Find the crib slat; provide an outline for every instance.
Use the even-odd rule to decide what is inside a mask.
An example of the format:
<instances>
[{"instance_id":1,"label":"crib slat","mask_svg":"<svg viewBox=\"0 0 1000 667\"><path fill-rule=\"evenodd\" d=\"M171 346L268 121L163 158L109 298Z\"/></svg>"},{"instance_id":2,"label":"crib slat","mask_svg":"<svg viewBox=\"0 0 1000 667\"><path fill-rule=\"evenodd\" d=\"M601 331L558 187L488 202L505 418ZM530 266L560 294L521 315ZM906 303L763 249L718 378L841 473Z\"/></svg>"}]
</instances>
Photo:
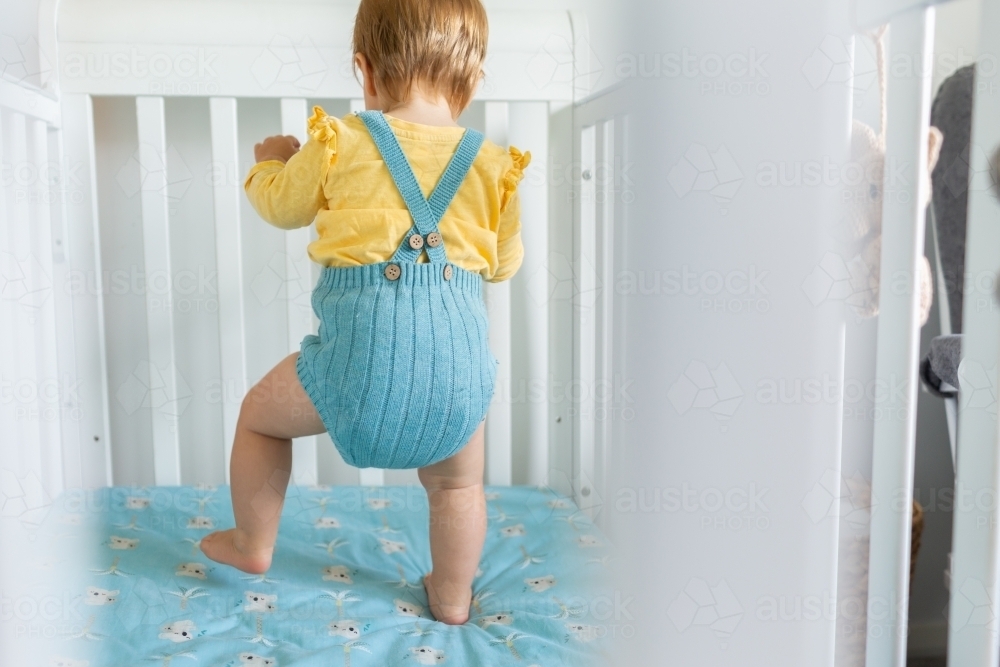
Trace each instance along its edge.
<instances>
[{"instance_id":1,"label":"crib slat","mask_svg":"<svg viewBox=\"0 0 1000 667\"><path fill-rule=\"evenodd\" d=\"M519 186L524 257L522 266L511 282L511 299L512 355L514 359L514 376L519 382L523 380L528 388L538 385L549 388L549 325L550 297L547 289L549 272L549 207L548 190L549 104L545 102L518 102L510 104L508 137L511 144L532 153L532 162ZM514 423L515 452L525 457L523 482L533 485L549 485L549 400L531 400L531 392L526 390L528 399L514 407Z\"/></svg>"},{"instance_id":2,"label":"crib slat","mask_svg":"<svg viewBox=\"0 0 1000 667\"><path fill-rule=\"evenodd\" d=\"M593 398L595 435L593 459L591 463L591 480L595 489L589 505L598 506L606 496L606 480L607 462L612 442L612 428L624 406L618 405L613 374L614 301L615 204L617 200L614 165L618 163L616 159L616 136L619 132L613 119L599 123L595 155L595 168L592 175L596 194L597 223L595 231L595 283L598 287L595 294L595 386L590 393Z\"/></svg>"},{"instance_id":3,"label":"crib slat","mask_svg":"<svg viewBox=\"0 0 1000 667\"><path fill-rule=\"evenodd\" d=\"M868 580L868 608L874 611L873 601L893 605L894 613L868 613L864 664L905 667L906 653L912 514L909 499L913 497L913 484L920 340L918 263L923 255L925 211L921 203L925 195L928 124L930 110L934 28L934 10L920 6L892 19L889 63L897 53L914 60L918 76L889 76L887 83L886 164L914 165L913 178L893 185L894 195L885 197L882 206L882 244L876 354L876 387L897 383L906 389L890 392L878 403L881 414L892 416L874 420L871 497L875 499L903 498L908 502L887 504L871 514ZM907 277L907 289L898 289L899 276ZM995 650L990 664L997 664ZM965 665L973 662L948 663Z\"/></svg>"},{"instance_id":4,"label":"crib slat","mask_svg":"<svg viewBox=\"0 0 1000 667\"><path fill-rule=\"evenodd\" d=\"M34 186L27 190L31 206L30 234L32 255L37 259L36 270L40 272L39 278L51 285L53 273L53 255L51 210L49 206L51 199L47 178L41 176L43 167L49 165L48 125L44 120L32 119L29 126L30 160L39 175ZM63 488L62 455L60 446L62 439L61 396L63 392L57 390L54 396L47 396L48 392L39 391L41 477L45 488L52 496L61 493ZM55 312L55 296L50 292L39 304L35 317L36 375L40 382L39 388L54 384L58 387L61 376L58 363Z\"/></svg>"},{"instance_id":5,"label":"crib slat","mask_svg":"<svg viewBox=\"0 0 1000 667\"><path fill-rule=\"evenodd\" d=\"M243 254L240 219L241 184L238 179L218 178L213 187L219 314L221 384L223 392L223 435L226 481L229 482L231 453L241 402L248 388L245 332L246 328L243 296ZM239 163L238 141L237 103L234 98L210 98L210 115L212 146L212 158L215 164L223 167L226 174L237 173Z\"/></svg>"},{"instance_id":6,"label":"crib slat","mask_svg":"<svg viewBox=\"0 0 1000 667\"><path fill-rule=\"evenodd\" d=\"M23 287L5 286L5 294L12 297L11 314L13 358L9 367L14 372L13 381L19 385L37 388L39 379L35 365L36 349L35 340L36 328L33 322L33 309L41 297L42 277L36 269L38 262L32 251L30 233L32 226L27 194L23 185L18 188L16 179L8 192L9 197L5 247L11 255L3 259L16 265L9 269L22 280ZM30 472L40 476L42 470L41 451L41 432L38 419L29 419L28 414L40 406L28 393L26 398L14 402L15 417L12 428L5 436L10 438L8 451L18 453L10 466L20 476ZM28 157L26 117L17 111L7 116L5 143L6 163L18 168L27 168Z\"/></svg>"},{"instance_id":7,"label":"crib slat","mask_svg":"<svg viewBox=\"0 0 1000 667\"><path fill-rule=\"evenodd\" d=\"M84 289L73 290L72 311L76 358L75 371L79 389L80 407L78 428L80 448L79 455L80 483L85 489L113 484L111 448L104 307L101 264L99 219L97 209L97 194L93 108L91 96L79 94L63 94L62 99L62 132L64 164L78 166L79 200L75 197L77 190L70 190L66 183L65 220L69 268L75 275L88 276Z\"/></svg>"},{"instance_id":8,"label":"crib slat","mask_svg":"<svg viewBox=\"0 0 1000 667\"><path fill-rule=\"evenodd\" d=\"M285 232L286 252L286 289L289 342L290 352L297 352L304 337L315 332L310 302L310 297L313 285L312 276L312 263L305 249L312 240L312 225ZM316 485L318 481L317 436L309 436L295 439L293 443L293 478L297 484ZM306 141L307 102L303 98L283 98L281 104L282 134L295 136L303 146Z\"/></svg>"},{"instance_id":9,"label":"crib slat","mask_svg":"<svg viewBox=\"0 0 1000 667\"><path fill-rule=\"evenodd\" d=\"M485 430L486 450L486 481L492 485L511 485L513 477L513 420L511 399L512 381L511 312L511 282L486 284L485 296L490 321L489 340L491 350L499 362L497 370L495 394L487 418ZM509 106L506 102L485 102L485 134L489 140L501 146L506 146L508 142Z\"/></svg>"},{"instance_id":10,"label":"crib slat","mask_svg":"<svg viewBox=\"0 0 1000 667\"><path fill-rule=\"evenodd\" d=\"M154 407L151 411L154 458L154 477L156 485L176 485L181 484L178 415L168 407L177 395L174 330L172 313L173 295L166 164L166 140L164 102L163 97L139 96L136 100L139 162L143 177L141 195L145 273L147 281L156 281L156 289L146 289L146 308L150 389L166 399L167 405Z\"/></svg>"},{"instance_id":11,"label":"crib slat","mask_svg":"<svg viewBox=\"0 0 1000 667\"><path fill-rule=\"evenodd\" d=\"M575 240L576 250L575 262L578 281L576 316L577 320L574 356L577 368L576 379L581 389L575 422L576 442L574 493L580 506L590 505L594 472L595 427L594 423L596 375L596 333L593 323L595 308L597 235L597 192L596 181L597 127L593 125L582 129L580 151L581 180L579 199L579 232Z\"/></svg>"}]
</instances>

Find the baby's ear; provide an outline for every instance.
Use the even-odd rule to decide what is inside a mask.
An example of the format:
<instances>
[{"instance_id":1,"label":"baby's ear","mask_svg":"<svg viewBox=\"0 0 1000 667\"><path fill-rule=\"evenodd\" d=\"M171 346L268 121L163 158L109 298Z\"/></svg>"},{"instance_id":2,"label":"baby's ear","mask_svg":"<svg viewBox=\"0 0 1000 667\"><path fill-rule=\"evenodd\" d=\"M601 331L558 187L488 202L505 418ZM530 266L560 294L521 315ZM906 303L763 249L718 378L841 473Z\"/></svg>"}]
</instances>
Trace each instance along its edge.
<instances>
[{"instance_id":1,"label":"baby's ear","mask_svg":"<svg viewBox=\"0 0 1000 667\"><path fill-rule=\"evenodd\" d=\"M936 126L930 126L928 133L928 173L933 172L939 158L943 142L943 134Z\"/></svg>"}]
</instances>

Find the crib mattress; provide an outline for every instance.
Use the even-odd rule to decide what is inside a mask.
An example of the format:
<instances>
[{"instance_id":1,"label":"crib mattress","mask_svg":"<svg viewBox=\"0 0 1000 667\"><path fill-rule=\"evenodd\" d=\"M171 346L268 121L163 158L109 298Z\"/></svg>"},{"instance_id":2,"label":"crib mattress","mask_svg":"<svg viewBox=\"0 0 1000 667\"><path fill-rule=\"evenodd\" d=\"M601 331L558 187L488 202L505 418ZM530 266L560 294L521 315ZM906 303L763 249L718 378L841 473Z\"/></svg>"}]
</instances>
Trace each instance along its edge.
<instances>
[{"instance_id":1,"label":"crib mattress","mask_svg":"<svg viewBox=\"0 0 1000 667\"><path fill-rule=\"evenodd\" d=\"M75 582L81 619L52 646L51 664L72 665L296 665L581 665L602 663L607 657L614 602L606 576L610 550L606 539L570 499L541 488L501 487L488 488L489 528L479 574L475 580L473 616L466 626L447 626L431 619L420 577L430 570L427 499L420 487L290 487L272 567L265 576L252 576L207 560L197 547L201 536L233 524L228 487L119 487L63 498L41 528L46 548L82 554L67 560L61 576Z\"/></svg>"}]
</instances>

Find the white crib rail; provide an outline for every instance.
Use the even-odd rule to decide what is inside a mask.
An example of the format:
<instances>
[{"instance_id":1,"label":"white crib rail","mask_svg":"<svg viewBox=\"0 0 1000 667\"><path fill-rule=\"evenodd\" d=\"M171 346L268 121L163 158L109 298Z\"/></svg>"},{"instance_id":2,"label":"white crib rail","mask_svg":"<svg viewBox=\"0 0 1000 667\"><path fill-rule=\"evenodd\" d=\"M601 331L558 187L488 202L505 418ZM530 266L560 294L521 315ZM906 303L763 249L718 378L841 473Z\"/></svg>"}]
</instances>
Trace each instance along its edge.
<instances>
[{"instance_id":1,"label":"white crib rail","mask_svg":"<svg viewBox=\"0 0 1000 667\"><path fill-rule=\"evenodd\" d=\"M535 176L521 183L523 233L526 250L524 266L514 281L487 287L492 345L501 365L497 394L487 420L488 484L509 484L516 481L538 484L548 483L548 402L510 396L512 385L526 386L548 376L549 303L531 292L540 276L546 281L545 265L548 253L548 179ZM248 311L244 257L247 251L245 224L260 225L244 200L240 166L248 163L248 154L241 155L238 134L241 100L230 96L208 99L213 205L211 216L216 236L215 271L218 280L219 372L222 399L212 408L221 411L222 432L206 436L223 446L226 480L235 426L243 396L252 380L247 351L264 352L260 341L251 345L262 311ZM173 148L167 135L168 115L162 96L135 97L142 235L141 266L152 288L144 292L147 335L138 356L149 360L140 379L154 392L176 398L183 383L176 374L182 365L174 316L176 269L182 258L172 257L171 248L178 249L178 239L171 239L172 203L167 185L174 180L166 157ZM308 300L317 271L306 253L311 227L284 234L284 259L270 269L283 270L284 311L289 349L295 352L303 336L316 330ZM532 148L534 173L543 174L547 161L549 104L545 102L491 102L482 105L479 120L493 140ZM152 443L111 440L110 449L151 447L155 484L171 484L221 480L184 478L182 460L186 446L182 441L182 421L189 418L171 406L167 410L148 405L141 418L151 420ZM316 437L296 439L292 473L297 483L320 483ZM307 98L280 99L280 132L297 135L304 143ZM385 483L384 470L359 470L357 480L365 486ZM106 406L123 390L117 386L100 388L101 399ZM114 483L136 482L136 471L115 472ZM89 98L71 94L75 113L88 106ZM84 135L85 150L92 150L93 128L78 128ZM98 343L102 355L113 358L122 351ZM112 410L111 432L124 417ZM361 108L360 100L351 100L351 108ZM524 456L515 471L514 457ZM113 179L113 174L101 174L100 179Z\"/></svg>"},{"instance_id":2,"label":"white crib rail","mask_svg":"<svg viewBox=\"0 0 1000 667\"><path fill-rule=\"evenodd\" d=\"M284 234L283 261L266 262L281 284L282 313L249 294L268 246L248 230L267 228L250 212L242 191L242 176L251 161L241 127L290 134L304 140L305 120L314 101L358 109L361 105L348 57L353 8L300 2L261 5L250 18L224 0L199 2L200 21L192 21L165 0L42 0L40 41L55 67L43 76L44 92L0 79L1 123L19 123L17 113L41 120L31 137L46 134L79 176L73 201L53 209L51 238L64 243L65 265L54 269L62 286L79 275L86 288L58 296L53 322L59 321L59 371L70 372L84 407L72 421L62 421L63 437L43 437L40 424L21 424L35 441L60 442L61 476L70 485L216 483L227 480L232 440L243 396L270 357L296 350L303 335L316 331L308 297L318 271L305 254L310 228ZM572 331L568 312L546 295L556 283L550 269L550 220L568 220L568 207L550 196L550 145L560 166L570 162L572 116L568 105L590 92L590 55L585 16L574 12L539 11L526 23L523 13L490 11L491 38L486 81L466 119L500 145L510 143L532 152L534 161L521 185L524 265L513 281L487 287L492 347L501 364L496 395L487 420L487 482L554 484L569 492L574 445L564 437L570 420L531 387L571 386L573 369L562 364L563 345L551 337ZM186 412L177 394L189 389L180 371L194 363L188 325L191 317L173 309L179 268L196 261L217 278L218 351L199 349L199 372L216 365L220 400L207 399L205 387L192 387L189 399L202 404ZM211 203L203 216L216 241L214 259L188 257L187 239L175 231L177 208L193 209L170 190L183 178L200 187L205 176ZM196 134L209 140L210 174L197 173L201 162L186 165L194 174L172 174L178 146L192 139L180 135L171 96L198 97L207 102L206 120L187 118L179 123L206 123ZM330 478L329 459L318 452L320 436L295 441L295 481L309 484ZM108 274L125 266L158 283L136 300L109 292ZM206 445L188 440L192 433L220 450L198 461L220 461L225 470L203 472L187 457ZM124 375L132 372L150 393L141 408L122 396ZM134 199L117 180L134 165L120 163L134 147L141 185ZM94 118L95 95L116 96L98 103L122 120L121 126ZM142 231L113 244L107 233L134 221ZM366 486L385 483L385 471L362 470L355 479ZM135 135L129 136L124 101L134 100ZM290 53L300 60L293 77L280 64ZM254 115L270 115L267 99L276 101L280 111L271 121ZM568 195L573 183L562 183L559 195ZM58 129L61 114L67 116L64 133ZM19 146L4 146L6 160ZM549 471L566 471L553 481ZM351 481L337 469L337 481Z\"/></svg>"}]
</instances>

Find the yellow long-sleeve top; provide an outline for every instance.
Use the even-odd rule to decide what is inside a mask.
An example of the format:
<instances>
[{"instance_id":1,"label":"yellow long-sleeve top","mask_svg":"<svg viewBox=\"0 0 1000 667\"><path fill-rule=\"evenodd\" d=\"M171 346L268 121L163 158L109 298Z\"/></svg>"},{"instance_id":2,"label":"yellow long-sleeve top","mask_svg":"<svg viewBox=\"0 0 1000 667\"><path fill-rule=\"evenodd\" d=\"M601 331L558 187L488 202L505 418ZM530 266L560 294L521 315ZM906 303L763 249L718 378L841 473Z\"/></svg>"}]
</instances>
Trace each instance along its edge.
<instances>
[{"instance_id":1,"label":"yellow long-sleeve top","mask_svg":"<svg viewBox=\"0 0 1000 667\"><path fill-rule=\"evenodd\" d=\"M277 159L259 162L249 171L244 186L251 204L263 219L284 230L307 226L315 219L318 238L308 246L310 259L325 266L348 267L388 261L414 223L362 119L352 114L341 119L330 117L317 105L308 123L309 140L286 164ZM492 282L507 280L518 270L524 255L520 235L520 207L517 187L531 156L512 147L507 151L486 140L455 197L438 225L449 261ZM450 161L464 132L463 128L427 126L386 116L427 198Z\"/></svg>"}]
</instances>

